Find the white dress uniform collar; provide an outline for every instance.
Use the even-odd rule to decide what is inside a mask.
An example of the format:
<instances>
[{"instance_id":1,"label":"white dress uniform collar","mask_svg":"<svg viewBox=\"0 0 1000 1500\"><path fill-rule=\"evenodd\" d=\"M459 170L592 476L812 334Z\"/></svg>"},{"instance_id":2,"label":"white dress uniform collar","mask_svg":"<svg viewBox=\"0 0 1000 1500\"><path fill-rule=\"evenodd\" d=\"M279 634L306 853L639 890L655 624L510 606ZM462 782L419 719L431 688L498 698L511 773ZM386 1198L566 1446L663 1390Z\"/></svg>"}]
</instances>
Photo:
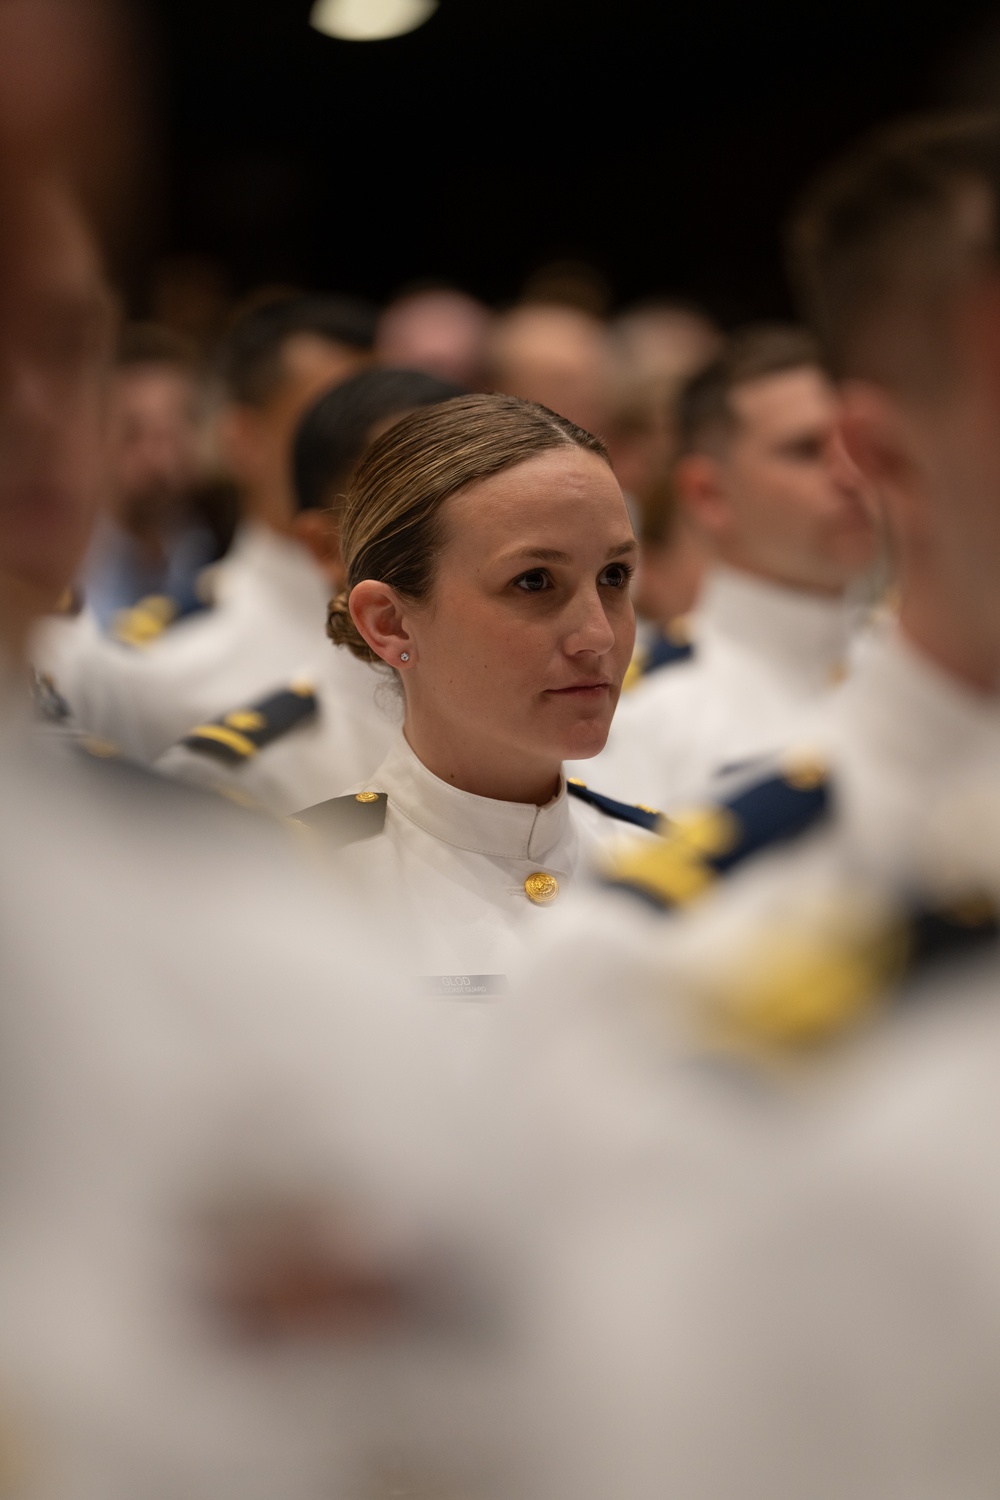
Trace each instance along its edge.
<instances>
[{"instance_id":1,"label":"white dress uniform collar","mask_svg":"<svg viewBox=\"0 0 1000 1500\"><path fill-rule=\"evenodd\" d=\"M508 859L528 859L544 864L561 843L564 847L571 831L569 803L563 778L556 796L544 806L503 801L478 796L452 786L435 776L417 757L401 732L393 747L367 785L388 794L392 807L422 830L445 843L470 852Z\"/></svg>"},{"instance_id":2,"label":"white dress uniform collar","mask_svg":"<svg viewBox=\"0 0 1000 1500\"><path fill-rule=\"evenodd\" d=\"M844 599L787 587L727 566L716 566L708 576L692 623L697 652L706 656L733 646L771 662L804 685L826 686L832 673L843 664L858 608Z\"/></svg>"}]
</instances>

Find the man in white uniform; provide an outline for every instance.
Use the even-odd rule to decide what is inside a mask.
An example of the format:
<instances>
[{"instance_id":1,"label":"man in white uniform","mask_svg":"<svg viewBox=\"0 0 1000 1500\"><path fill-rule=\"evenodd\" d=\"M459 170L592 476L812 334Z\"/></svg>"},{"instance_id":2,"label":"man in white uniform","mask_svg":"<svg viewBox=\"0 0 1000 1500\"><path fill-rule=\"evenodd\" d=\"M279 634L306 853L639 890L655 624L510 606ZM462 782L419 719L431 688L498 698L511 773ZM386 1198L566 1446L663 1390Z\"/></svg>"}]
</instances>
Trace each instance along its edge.
<instances>
[{"instance_id":1,"label":"man in white uniform","mask_svg":"<svg viewBox=\"0 0 1000 1500\"><path fill-rule=\"evenodd\" d=\"M188 725L183 739L155 762L159 772L190 784L233 791L280 815L296 812L369 777L391 746L401 721L401 701L386 670L367 665L328 640L324 631L308 658L313 665L297 682L281 683L257 702L226 702L212 722ZM345 583L339 545L340 515L353 468L370 440L411 410L462 395L461 388L437 377L410 370L366 369L326 393L309 409L294 438L293 463L299 533L326 570L331 595Z\"/></svg>"},{"instance_id":2,"label":"man in white uniform","mask_svg":"<svg viewBox=\"0 0 1000 1500\"><path fill-rule=\"evenodd\" d=\"M660 808L676 805L705 787L714 773L777 747L802 711L821 702L843 675L857 611L846 591L873 563L877 538L861 478L836 434L837 399L810 339L798 330L765 326L734 335L721 355L684 387L677 407L681 455L674 474L678 500L714 555L694 616L676 624L633 691L622 699L605 751L578 774L605 793Z\"/></svg>"},{"instance_id":3,"label":"man in white uniform","mask_svg":"<svg viewBox=\"0 0 1000 1500\"><path fill-rule=\"evenodd\" d=\"M18 175L7 180L7 113L0 125L0 865L3 1096L0 1160L0 1367L3 1371L3 1488L32 1500L122 1500L142 1494L181 1498L357 1495L402 1429L396 1421L398 1360L434 1352L435 1303L461 1338L461 1310L431 1268L448 1238L444 1207L453 1119L441 1120L420 1058L425 1043L372 987L372 951L357 917L304 884L264 826L109 759L101 748L38 735L29 716L24 648L33 622L61 593L83 554L103 482L103 440L112 308L72 195L53 177L23 179L24 159L39 163L16 130ZM0 18L0 82L65 51L97 9L11 4ZM359 942L367 973L350 981L348 947ZM85 47L74 58L83 71L94 62ZM351 1339L316 1342L323 1331Z\"/></svg>"},{"instance_id":4,"label":"man in white uniform","mask_svg":"<svg viewBox=\"0 0 1000 1500\"><path fill-rule=\"evenodd\" d=\"M565 902L561 934L538 967L525 1016L536 1110L524 1110L550 1211L552 1274L539 1300L540 1383L561 1393L539 1493L581 1499L631 1492L767 1499L987 1500L1000 1483L995 1413L1000 1394L1000 1277L997 1272L996 1113L1000 795L1000 506L998 133L990 121L921 122L884 135L829 176L800 223L797 255L811 306L844 384L845 430L852 451L882 493L902 575L899 633L872 650L808 747L673 829L661 848L621 861L609 879L638 900L607 893ZM991 945L982 971L928 973L877 1039L866 1025L907 965L977 941ZM852 1031L858 1038L857 1073L836 1074Z\"/></svg>"},{"instance_id":5,"label":"man in white uniform","mask_svg":"<svg viewBox=\"0 0 1000 1500\"><path fill-rule=\"evenodd\" d=\"M222 362L229 398L219 423L227 458L245 496L246 513L229 554L211 573L212 608L182 620L144 648L130 649L113 642L73 653L58 651L56 680L82 729L118 745L130 757L149 763L193 726L307 676L312 682L328 664L329 651L324 632L330 577L309 546L309 530L297 518L291 472L291 443L301 415L322 390L348 377L368 360L374 323L365 310L331 299L300 296L249 310L230 332ZM39 666L47 665L44 639L34 654ZM370 680L362 677L355 685L361 699ZM369 705L369 716L377 727L378 714Z\"/></svg>"}]
</instances>

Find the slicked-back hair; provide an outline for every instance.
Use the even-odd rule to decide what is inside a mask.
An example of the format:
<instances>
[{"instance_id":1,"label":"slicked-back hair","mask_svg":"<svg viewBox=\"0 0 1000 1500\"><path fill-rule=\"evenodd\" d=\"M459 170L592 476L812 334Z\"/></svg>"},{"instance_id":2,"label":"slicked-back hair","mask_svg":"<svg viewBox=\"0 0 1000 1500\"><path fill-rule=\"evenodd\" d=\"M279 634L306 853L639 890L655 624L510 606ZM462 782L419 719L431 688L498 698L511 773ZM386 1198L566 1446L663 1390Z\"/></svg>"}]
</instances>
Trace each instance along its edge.
<instances>
[{"instance_id":1,"label":"slicked-back hair","mask_svg":"<svg viewBox=\"0 0 1000 1500\"><path fill-rule=\"evenodd\" d=\"M831 166L804 196L789 226L789 269L804 316L816 331L833 374L869 377L890 384L932 384L948 365L942 317L956 288L997 255L996 212L1000 182L1000 130L994 113L936 115L910 119L878 131Z\"/></svg>"},{"instance_id":2,"label":"slicked-back hair","mask_svg":"<svg viewBox=\"0 0 1000 1500\"><path fill-rule=\"evenodd\" d=\"M288 295L274 298L249 308L236 317L219 347L218 370L232 400L245 405L263 406L280 388L285 377L281 354L287 341L298 334L311 334L365 352L373 348L377 316L375 308L359 299L317 295Z\"/></svg>"},{"instance_id":3,"label":"slicked-back hair","mask_svg":"<svg viewBox=\"0 0 1000 1500\"><path fill-rule=\"evenodd\" d=\"M342 514L341 549L348 585L330 604L327 629L331 639L370 663L379 660L361 636L349 612L349 592L364 578L387 583L407 600L421 600L429 597L445 536L443 507L446 500L468 486L491 477L552 449L575 447L594 454L611 467L604 442L567 419L534 402L499 394L465 396L413 412L394 424L369 447L354 473Z\"/></svg>"},{"instance_id":4,"label":"slicked-back hair","mask_svg":"<svg viewBox=\"0 0 1000 1500\"><path fill-rule=\"evenodd\" d=\"M340 508L352 471L367 445L373 426L420 407L433 405L467 393L459 384L417 370L380 368L361 371L321 396L301 420L293 446L293 478L298 510Z\"/></svg>"},{"instance_id":5,"label":"slicked-back hair","mask_svg":"<svg viewBox=\"0 0 1000 1500\"><path fill-rule=\"evenodd\" d=\"M676 425L679 455L715 449L734 433L739 421L732 400L734 390L766 377L821 365L818 344L805 330L793 325L771 323L750 325L733 333L726 341L720 353L706 366L687 381L679 393L676 409Z\"/></svg>"}]
</instances>

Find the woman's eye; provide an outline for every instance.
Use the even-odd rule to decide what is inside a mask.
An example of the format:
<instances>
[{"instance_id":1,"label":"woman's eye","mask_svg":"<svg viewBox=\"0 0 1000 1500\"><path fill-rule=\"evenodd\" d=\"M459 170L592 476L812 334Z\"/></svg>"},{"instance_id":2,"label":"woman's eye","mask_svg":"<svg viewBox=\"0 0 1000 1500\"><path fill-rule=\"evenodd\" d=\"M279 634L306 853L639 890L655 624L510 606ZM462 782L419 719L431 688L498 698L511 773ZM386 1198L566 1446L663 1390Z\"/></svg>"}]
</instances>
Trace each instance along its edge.
<instances>
[{"instance_id":1,"label":"woman's eye","mask_svg":"<svg viewBox=\"0 0 1000 1500\"><path fill-rule=\"evenodd\" d=\"M546 571L539 569L524 573L514 580L515 586L526 592L542 592L550 586L550 581Z\"/></svg>"},{"instance_id":2,"label":"woman's eye","mask_svg":"<svg viewBox=\"0 0 1000 1500\"><path fill-rule=\"evenodd\" d=\"M627 587L632 575L633 570L630 565L622 563L613 563L603 570L599 578L599 582L618 589Z\"/></svg>"}]
</instances>

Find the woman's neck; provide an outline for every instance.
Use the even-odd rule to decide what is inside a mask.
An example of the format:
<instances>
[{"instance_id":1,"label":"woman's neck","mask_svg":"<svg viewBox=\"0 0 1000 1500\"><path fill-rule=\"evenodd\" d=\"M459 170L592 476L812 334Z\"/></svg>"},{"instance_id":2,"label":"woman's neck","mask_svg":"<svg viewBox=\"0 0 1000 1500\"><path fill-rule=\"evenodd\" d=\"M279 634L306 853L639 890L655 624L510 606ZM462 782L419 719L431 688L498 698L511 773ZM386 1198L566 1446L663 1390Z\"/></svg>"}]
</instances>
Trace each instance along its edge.
<instances>
[{"instance_id":1,"label":"woman's neck","mask_svg":"<svg viewBox=\"0 0 1000 1500\"><path fill-rule=\"evenodd\" d=\"M545 758L529 761L495 745L473 744L462 741L443 726L429 726L408 711L404 723L404 735L411 749L424 766L442 781L472 795L503 801L543 806L557 795L561 782L561 764Z\"/></svg>"}]
</instances>

